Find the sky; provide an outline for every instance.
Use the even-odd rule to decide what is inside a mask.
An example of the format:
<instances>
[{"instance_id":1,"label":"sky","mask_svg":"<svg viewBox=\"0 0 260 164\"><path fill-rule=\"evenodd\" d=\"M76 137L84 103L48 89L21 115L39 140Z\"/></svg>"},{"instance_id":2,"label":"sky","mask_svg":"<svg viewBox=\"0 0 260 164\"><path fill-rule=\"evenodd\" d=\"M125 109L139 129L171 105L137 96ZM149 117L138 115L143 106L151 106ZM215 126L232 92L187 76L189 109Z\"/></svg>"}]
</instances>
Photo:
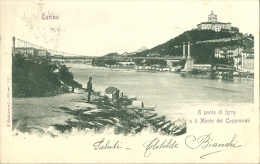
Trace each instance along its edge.
<instances>
[{"instance_id":1,"label":"sky","mask_svg":"<svg viewBox=\"0 0 260 164\"><path fill-rule=\"evenodd\" d=\"M121 54L125 52L133 52L144 46L150 49L160 44L162 44L186 31L197 27L197 24L207 21L209 14L213 11L218 17L218 21L223 22L230 22L232 26L239 27L240 32L258 34L259 28L259 1L223 1L201 1L197 0L193 1L67 1L9 1L5 0L1 2L1 34L3 39L10 40L7 45L11 47L11 36L48 48L69 53L91 56L99 56L114 52ZM45 15L58 16L60 19L42 20L43 12Z\"/></svg>"}]
</instances>

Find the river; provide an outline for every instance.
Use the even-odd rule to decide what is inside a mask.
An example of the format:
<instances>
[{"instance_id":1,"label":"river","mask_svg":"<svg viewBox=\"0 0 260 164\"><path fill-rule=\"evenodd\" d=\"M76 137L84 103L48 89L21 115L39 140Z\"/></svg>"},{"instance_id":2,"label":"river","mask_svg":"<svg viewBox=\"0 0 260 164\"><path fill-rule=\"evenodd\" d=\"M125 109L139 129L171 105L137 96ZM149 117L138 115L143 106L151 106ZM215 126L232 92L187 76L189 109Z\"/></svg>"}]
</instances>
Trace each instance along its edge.
<instances>
[{"instance_id":1,"label":"river","mask_svg":"<svg viewBox=\"0 0 260 164\"><path fill-rule=\"evenodd\" d=\"M106 87L111 86L119 88L124 94L137 96L138 100L143 101L145 106L156 106L156 110L160 115L164 115L171 120L175 120L181 118L189 119L193 117L197 114L198 110L242 110L253 110L254 106L254 81L247 79L235 79L232 81L221 80L204 78L184 77L179 74L171 72L138 72L134 70L116 70L100 67L92 67L91 65L79 64L67 64L70 68L71 72L73 72L75 80L82 84L86 87L89 75L93 77L93 87L95 91L104 91Z\"/></svg>"},{"instance_id":2,"label":"river","mask_svg":"<svg viewBox=\"0 0 260 164\"><path fill-rule=\"evenodd\" d=\"M187 124L189 134L195 134L199 133L199 135L213 133L218 134L224 132L230 132L230 134L236 134L251 128L259 119L254 117L255 115L254 92L254 81L250 79L242 79L236 78L232 81L212 79L201 77L184 77L179 74L172 72L138 72L134 70L113 69L100 67L95 67L85 64L70 64L66 64L70 69L74 76L75 80L82 84L86 88L87 83L89 76L93 77L93 89L96 91L101 91L104 95L104 91L107 87L112 86L119 88L126 95L136 96L140 100L144 102L144 106L148 107L152 107L156 106L155 111L159 116L165 115L167 120L175 121L180 118L185 119ZM67 119L72 118L72 116L65 113L56 112L56 107L63 106L73 109L83 105L92 105L90 104L75 102L76 99L87 99L86 93L75 89L75 93L62 94L50 97L13 98L12 102L12 116L13 128L23 132L31 131L38 128L48 129L50 125L59 124L64 124ZM250 121L246 123L230 123L230 119L245 119ZM205 123L202 119L214 120L214 122ZM219 118L222 121L218 123Z\"/></svg>"}]
</instances>

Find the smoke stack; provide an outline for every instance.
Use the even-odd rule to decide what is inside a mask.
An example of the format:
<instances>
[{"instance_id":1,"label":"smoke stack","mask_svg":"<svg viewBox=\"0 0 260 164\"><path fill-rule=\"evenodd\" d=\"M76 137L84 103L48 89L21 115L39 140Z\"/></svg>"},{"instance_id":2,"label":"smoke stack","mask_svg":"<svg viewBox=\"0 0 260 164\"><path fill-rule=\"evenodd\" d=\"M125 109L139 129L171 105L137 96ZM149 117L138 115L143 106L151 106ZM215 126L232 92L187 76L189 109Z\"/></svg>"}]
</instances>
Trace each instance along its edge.
<instances>
[{"instance_id":1,"label":"smoke stack","mask_svg":"<svg viewBox=\"0 0 260 164\"><path fill-rule=\"evenodd\" d=\"M190 53L190 42L188 42L188 54L187 58L190 59L191 58Z\"/></svg>"},{"instance_id":2,"label":"smoke stack","mask_svg":"<svg viewBox=\"0 0 260 164\"><path fill-rule=\"evenodd\" d=\"M185 52L185 42L183 42L183 59L187 58L186 57Z\"/></svg>"}]
</instances>

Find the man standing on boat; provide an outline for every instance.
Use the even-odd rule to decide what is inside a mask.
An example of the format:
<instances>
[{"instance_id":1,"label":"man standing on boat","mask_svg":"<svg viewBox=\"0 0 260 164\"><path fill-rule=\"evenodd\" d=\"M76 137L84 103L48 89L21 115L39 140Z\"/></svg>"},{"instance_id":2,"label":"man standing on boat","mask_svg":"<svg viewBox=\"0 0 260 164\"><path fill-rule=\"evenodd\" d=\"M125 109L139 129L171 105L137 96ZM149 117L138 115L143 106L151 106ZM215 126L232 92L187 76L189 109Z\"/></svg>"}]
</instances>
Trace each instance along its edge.
<instances>
[{"instance_id":1,"label":"man standing on boat","mask_svg":"<svg viewBox=\"0 0 260 164\"><path fill-rule=\"evenodd\" d=\"M88 100L87 102L90 102L91 92L93 92L92 85L92 77L89 77L89 80L87 84Z\"/></svg>"}]
</instances>

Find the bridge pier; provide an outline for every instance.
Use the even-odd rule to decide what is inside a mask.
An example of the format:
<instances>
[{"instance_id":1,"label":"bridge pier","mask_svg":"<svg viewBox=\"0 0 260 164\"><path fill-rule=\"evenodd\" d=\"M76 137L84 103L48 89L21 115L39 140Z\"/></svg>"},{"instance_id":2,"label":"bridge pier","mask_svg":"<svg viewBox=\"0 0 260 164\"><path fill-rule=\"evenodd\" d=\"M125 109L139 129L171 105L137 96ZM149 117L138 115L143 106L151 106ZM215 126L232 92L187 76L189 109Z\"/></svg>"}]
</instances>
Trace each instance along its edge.
<instances>
[{"instance_id":1,"label":"bridge pier","mask_svg":"<svg viewBox=\"0 0 260 164\"><path fill-rule=\"evenodd\" d=\"M185 42L183 42L183 58L186 59L186 63L185 64L184 69L183 69L180 71L184 74L188 74L193 68L194 63L194 59L191 58L190 53L190 42L187 43L188 50L187 51L187 56L186 58L185 51Z\"/></svg>"}]
</instances>

